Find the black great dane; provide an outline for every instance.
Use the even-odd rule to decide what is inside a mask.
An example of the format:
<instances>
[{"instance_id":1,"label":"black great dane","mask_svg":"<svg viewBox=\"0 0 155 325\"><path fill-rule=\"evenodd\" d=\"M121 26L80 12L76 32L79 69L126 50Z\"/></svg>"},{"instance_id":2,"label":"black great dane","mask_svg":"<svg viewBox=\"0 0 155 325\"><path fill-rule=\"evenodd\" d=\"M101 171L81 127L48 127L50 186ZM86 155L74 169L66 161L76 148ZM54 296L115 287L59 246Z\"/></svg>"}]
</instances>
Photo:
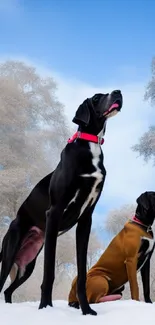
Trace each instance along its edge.
<instances>
[{"instance_id":1,"label":"black great dane","mask_svg":"<svg viewBox=\"0 0 155 325\"><path fill-rule=\"evenodd\" d=\"M23 283L31 275L34 268L37 256L44 245L44 268L43 281L41 287L41 299L39 309L43 308L47 306L52 306L52 291L55 274L55 261L57 237L70 229L77 223L76 234L77 270L78 275L77 288L77 294L79 298L81 308L84 315L89 314L96 315L96 312L90 308L87 300L85 287L86 279L86 269L87 249L92 220L92 214L100 195L105 181L106 171L103 162L103 154L101 148L103 141L102 137L105 131L106 123L107 119L121 110L122 106L122 95L120 90L115 90L108 94L96 94L91 98L87 98L78 108L72 121L78 125L78 130L68 142L61 154L61 158L59 163L55 170L44 178L37 184L18 210L16 219L12 221L2 243L2 250L0 254L0 260L2 263L0 279L0 292L10 272L12 283L4 292L6 302L11 302L11 298L13 291Z\"/></svg>"}]
</instances>

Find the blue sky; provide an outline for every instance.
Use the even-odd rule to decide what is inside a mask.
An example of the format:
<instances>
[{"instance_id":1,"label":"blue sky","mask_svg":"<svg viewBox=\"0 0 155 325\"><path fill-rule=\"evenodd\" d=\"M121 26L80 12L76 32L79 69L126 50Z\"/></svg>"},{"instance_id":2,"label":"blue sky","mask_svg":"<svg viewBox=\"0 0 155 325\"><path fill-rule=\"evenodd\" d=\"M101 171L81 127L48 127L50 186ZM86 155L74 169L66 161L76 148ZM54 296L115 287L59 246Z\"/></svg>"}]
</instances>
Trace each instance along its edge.
<instances>
[{"instance_id":1,"label":"blue sky","mask_svg":"<svg viewBox=\"0 0 155 325\"><path fill-rule=\"evenodd\" d=\"M104 149L107 173L107 177L103 195L96 210L96 223L102 225L102 218L111 209L116 208L125 203L134 203L137 196L144 190L154 189L152 175L154 171L151 163L147 165L131 151L131 147L147 129L154 117L154 111L143 99L145 87L150 77L150 66L152 57L155 53L155 0L39 0L0 0L0 26L1 36L0 59L11 58L23 58L35 64L40 71L51 73L56 79L58 83L58 97L66 106L66 113L70 121L77 106L84 98L97 92L106 90L113 86L124 90L124 107L120 116L109 123Z\"/></svg>"},{"instance_id":2,"label":"blue sky","mask_svg":"<svg viewBox=\"0 0 155 325\"><path fill-rule=\"evenodd\" d=\"M75 77L85 82L91 82L95 85L101 84L105 79L110 82L112 77L118 81L121 73L121 78L126 78L126 71L129 70L128 82L134 72L134 78L140 80L148 76L149 66L152 56L155 52L154 32L155 28L155 2L152 0L48 0L20 0L4 0L5 4L1 5L0 21L1 39L1 43L0 52L3 54L18 55L20 54L45 63L48 66L66 76Z\"/></svg>"}]
</instances>

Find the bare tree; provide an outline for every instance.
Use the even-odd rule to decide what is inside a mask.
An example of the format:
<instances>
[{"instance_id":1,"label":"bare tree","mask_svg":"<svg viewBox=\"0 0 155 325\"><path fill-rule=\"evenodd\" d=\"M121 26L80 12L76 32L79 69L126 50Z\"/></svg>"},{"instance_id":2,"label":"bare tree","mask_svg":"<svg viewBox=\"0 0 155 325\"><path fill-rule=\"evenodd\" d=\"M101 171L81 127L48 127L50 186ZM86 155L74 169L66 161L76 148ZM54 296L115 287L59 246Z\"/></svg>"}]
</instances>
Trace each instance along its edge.
<instances>
[{"instance_id":1,"label":"bare tree","mask_svg":"<svg viewBox=\"0 0 155 325\"><path fill-rule=\"evenodd\" d=\"M90 236L88 247L87 260L87 269L90 269L97 261L103 251L104 248L103 245L99 239L95 231L93 230L92 229Z\"/></svg>"},{"instance_id":2,"label":"bare tree","mask_svg":"<svg viewBox=\"0 0 155 325\"><path fill-rule=\"evenodd\" d=\"M144 135L139 139L139 143L138 143L132 147L132 150L139 153L144 159L146 162L150 159L153 159L154 165L155 163L155 125L151 125L148 131L144 133ZM155 104L155 56L152 61L151 69L152 71L152 78L150 82L148 83L144 97L144 98L146 101L150 101L152 106L154 106Z\"/></svg>"},{"instance_id":3,"label":"bare tree","mask_svg":"<svg viewBox=\"0 0 155 325\"><path fill-rule=\"evenodd\" d=\"M105 226L106 230L112 234L112 235L116 235L123 227L127 220L132 218L135 212L136 206L137 205L124 205L119 209L115 209L109 212L109 213L106 219Z\"/></svg>"},{"instance_id":4,"label":"bare tree","mask_svg":"<svg viewBox=\"0 0 155 325\"><path fill-rule=\"evenodd\" d=\"M144 95L145 100L150 100L152 105L154 106L155 104L155 58L154 56L152 60L151 67L152 78L151 80L148 84L146 90L145 97Z\"/></svg>"},{"instance_id":5,"label":"bare tree","mask_svg":"<svg viewBox=\"0 0 155 325\"><path fill-rule=\"evenodd\" d=\"M132 147L132 150L139 153L144 159L147 163L151 158L153 160L154 166L155 164L155 125L151 125L148 130L149 131L145 132L143 136L139 139L139 143L138 143ZM151 65L151 69L152 77L149 83L148 83L144 97L144 100L149 101L150 101L150 103L154 108L155 104L155 57L153 57ZM155 259L154 254L151 260L151 290L153 299L155 299L155 277L154 273L155 263ZM155 229L155 224L153 227L154 231Z\"/></svg>"},{"instance_id":6,"label":"bare tree","mask_svg":"<svg viewBox=\"0 0 155 325\"><path fill-rule=\"evenodd\" d=\"M146 162L148 162L148 160L152 158L153 160L154 165L155 163L155 126L150 126L148 131L144 133L144 135L140 138L139 143L133 146L132 149L133 151L137 152L143 157Z\"/></svg>"},{"instance_id":7,"label":"bare tree","mask_svg":"<svg viewBox=\"0 0 155 325\"><path fill-rule=\"evenodd\" d=\"M54 169L59 159L59 156L65 142L69 136L69 129L64 112L64 107L57 99L55 95L56 85L52 78L42 78L37 72L35 67L29 66L22 62L18 61L7 61L0 64L0 201L1 207L0 216L7 215L14 217L17 209L30 190L30 188L48 173Z\"/></svg>"},{"instance_id":8,"label":"bare tree","mask_svg":"<svg viewBox=\"0 0 155 325\"><path fill-rule=\"evenodd\" d=\"M4 216L10 216L11 218L15 218L16 214L17 211L19 206L25 198L28 193L28 186L26 186L26 170L23 169L25 168L10 168L6 169L0 170L0 187L1 185L0 194L0 204L1 208L0 215L0 222L3 220Z\"/></svg>"}]
</instances>

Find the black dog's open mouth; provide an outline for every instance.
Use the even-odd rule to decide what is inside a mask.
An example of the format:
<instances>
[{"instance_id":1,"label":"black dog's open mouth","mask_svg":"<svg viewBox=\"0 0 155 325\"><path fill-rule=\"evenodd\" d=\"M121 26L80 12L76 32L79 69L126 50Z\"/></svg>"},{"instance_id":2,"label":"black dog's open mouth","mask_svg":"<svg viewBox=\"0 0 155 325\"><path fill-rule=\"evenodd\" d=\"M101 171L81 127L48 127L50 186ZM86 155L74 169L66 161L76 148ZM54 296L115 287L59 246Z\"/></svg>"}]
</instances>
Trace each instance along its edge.
<instances>
[{"instance_id":1,"label":"black dog's open mouth","mask_svg":"<svg viewBox=\"0 0 155 325\"><path fill-rule=\"evenodd\" d=\"M110 107L104 114L104 116L105 116L115 111L117 112L121 110L121 105L120 101L117 101L113 103Z\"/></svg>"}]
</instances>

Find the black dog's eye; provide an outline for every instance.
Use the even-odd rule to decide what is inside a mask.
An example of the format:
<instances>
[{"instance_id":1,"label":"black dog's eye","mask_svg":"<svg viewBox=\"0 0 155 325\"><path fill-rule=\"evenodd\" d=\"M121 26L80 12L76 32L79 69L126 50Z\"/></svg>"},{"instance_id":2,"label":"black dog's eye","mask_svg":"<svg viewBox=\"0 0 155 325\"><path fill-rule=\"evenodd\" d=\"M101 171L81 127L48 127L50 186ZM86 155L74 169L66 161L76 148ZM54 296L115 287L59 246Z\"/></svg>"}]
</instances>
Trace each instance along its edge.
<instances>
[{"instance_id":1,"label":"black dog's eye","mask_svg":"<svg viewBox=\"0 0 155 325\"><path fill-rule=\"evenodd\" d=\"M99 100L99 96L97 95L96 94L93 98L93 101L96 102Z\"/></svg>"},{"instance_id":2,"label":"black dog's eye","mask_svg":"<svg viewBox=\"0 0 155 325\"><path fill-rule=\"evenodd\" d=\"M100 99L103 95L104 94L95 94L92 98L94 106L96 103L97 105Z\"/></svg>"}]
</instances>

